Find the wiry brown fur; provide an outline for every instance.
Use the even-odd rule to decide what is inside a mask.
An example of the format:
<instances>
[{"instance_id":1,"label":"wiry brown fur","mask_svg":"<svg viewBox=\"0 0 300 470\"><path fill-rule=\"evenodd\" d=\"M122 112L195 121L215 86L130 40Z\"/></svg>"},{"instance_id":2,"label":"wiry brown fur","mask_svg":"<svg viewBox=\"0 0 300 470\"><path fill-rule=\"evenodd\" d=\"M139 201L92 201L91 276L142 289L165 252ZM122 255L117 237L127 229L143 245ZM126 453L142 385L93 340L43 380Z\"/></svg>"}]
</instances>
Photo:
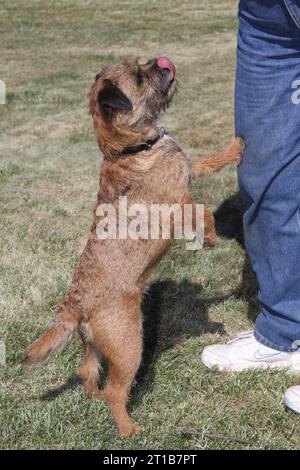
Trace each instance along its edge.
<instances>
[{"instance_id":1,"label":"wiry brown fur","mask_svg":"<svg viewBox=\"0 0 300 470\"><path fill-rule=\"evenodd\" d=\"M84 345L84 355L80 371L83 382L85 393L96 398L106 398L122 436L140 431L140 427L131 421L126 409L128 394L140 362L142 350L142 323L140 307L142 290L151 272L172 243L172 239L142 240L99 239L95 228L100 219L95 209L91 232L65 299L58 312L56 321L44 335L27 348L23 356L23 364L28 365L40 363L69 340L73 332L78 329ZM176 90L176 80L171 82L166 71L158 69L155 60L141 66L133 59L120 65L104 69L92 87L90 95L90 111L93 118L98 143L104 155L101 171L97 205L109 202L118 209L119 196L127 195L128 205L143 202L149 209L152 203L183 204L193 202L190 191L191 163L174 140L168 134L158 140L150 150L124 156L119 155L124 147L140 144L156 137L161 127L158 118L159 112L167 107ZM193 171L196 176L220 170L225 164L239 161L242 151L241 141L237 140L224 152L212 157L206 157L193 162ZM207 244L213 246L217 242L212 214L205 210L205 239ZM107 361L109 368L109 378L104 391L99 391L101 356ZM107 103L107 90L115 87L124 94L123 103ZM122 110L114 107L123 106Z\"/></svg>"},{"instance_id":2,"label":"wiry brown fur","mask_svg":"<svg viewBox=\"0 0 300 470\"><path fill-rule=\"evenodd\" d=\"M232 144L223 151L218 153L207 156L197 158L192 161L192 172L193 178L206 175L220 170L230 163L233 164L239 162L241 158L241 154L243 150L243 143L241 139L238 138L233 140Z\"/></svg>"}]
</instances>

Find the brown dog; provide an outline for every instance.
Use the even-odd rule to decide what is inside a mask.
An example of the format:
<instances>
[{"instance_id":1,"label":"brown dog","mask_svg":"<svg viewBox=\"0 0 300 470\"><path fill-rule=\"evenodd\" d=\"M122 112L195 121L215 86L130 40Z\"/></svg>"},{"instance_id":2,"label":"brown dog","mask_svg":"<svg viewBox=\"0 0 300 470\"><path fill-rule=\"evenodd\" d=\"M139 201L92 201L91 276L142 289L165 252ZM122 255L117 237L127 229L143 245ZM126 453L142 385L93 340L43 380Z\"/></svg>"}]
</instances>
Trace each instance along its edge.
<instances>
[{"instance_id":1,"label":"brown dog","mask_svg":"<svg viewBox=\"0 0 300 470\"><path fill-rule=\"evenodd\" d=\"M30 365L42 362L54 352L61 349L78 328L84 347L84 355L80 371L85 393L96 398L106 398L122 436L140 431L140 427L132 422L126 410L126 405L130 388L140 363L142 351L142 321L140 307L143 287L150 274L172 243L172 236L168 239L99 239L96 226L102 218L95 209L91 233L75 273L69 290L52 326L24 352L22 364ZM104 160L101 169L97 208L102 203L111 203L118 213L119 196L127 196L128 205L142 202L147 207L154 203L178 204L182 206L192 202L190 184L192 172L190 162L172 137L165 133L158 119L160 111L168 106L176 90L175 67L168 58L160 58L141 65L135 60L129 60L120 65L105 68L97 77L90 94L90 112L93 118L98 144L104 155ZM242 152L242 142L237 138L227 150L222 153L193 161L194 176L217 171L229 163L239 162ZM213 216L205 210L205 240L210 246L216 243ZM105 390L99 391L100 375L100 361L103 356L109 367L109 377Z\"/></svg>"}]
</instances>

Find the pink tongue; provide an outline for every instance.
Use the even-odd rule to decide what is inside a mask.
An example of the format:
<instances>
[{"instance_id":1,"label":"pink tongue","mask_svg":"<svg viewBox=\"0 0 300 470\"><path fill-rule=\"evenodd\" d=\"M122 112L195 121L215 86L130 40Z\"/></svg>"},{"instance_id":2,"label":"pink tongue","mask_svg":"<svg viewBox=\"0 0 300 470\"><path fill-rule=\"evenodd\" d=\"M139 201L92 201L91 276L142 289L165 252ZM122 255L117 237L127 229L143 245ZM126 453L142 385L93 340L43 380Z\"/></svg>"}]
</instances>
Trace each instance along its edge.
<instances>
[{"instance_id":1,"label":"pink tongue","mask_svg":"<svg viewBox=\"0 0 300 470\"><path fill-rule=\"evenodd\" d=\"M174 64L166 57L161 57L157 59L157 64L161 69L165 69L169 71L170 75L170 79L173 80L174 78L176 69Z\"/></svg>"}]
</instances>

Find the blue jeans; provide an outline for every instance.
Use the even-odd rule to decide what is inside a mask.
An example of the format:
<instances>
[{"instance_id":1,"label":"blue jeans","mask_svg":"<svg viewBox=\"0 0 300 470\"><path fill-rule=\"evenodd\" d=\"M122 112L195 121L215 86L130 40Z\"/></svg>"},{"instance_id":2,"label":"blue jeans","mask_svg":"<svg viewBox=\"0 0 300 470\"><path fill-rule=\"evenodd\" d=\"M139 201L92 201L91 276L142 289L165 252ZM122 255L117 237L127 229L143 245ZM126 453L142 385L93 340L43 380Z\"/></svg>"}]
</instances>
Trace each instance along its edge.
<instances>
[{"instance_id":1,"label":"blue jeans","mask_svg":"<svg viewBox=\"0 0 300 470\"><path fill-rule=\"evenodd\" d=\"M243 137L245 144L244 158L238 169L238 179L241 192L246 201L247 207L244 217L244 230L246 247L259 284L258 298L261 306L261 312L257 319L255 327L255 337L260 342L279 351L294 351L300 343L300 0L241 0L239 7L239 23L235 101L235 119L236 135Z\"/></svg>"}]
</instances>

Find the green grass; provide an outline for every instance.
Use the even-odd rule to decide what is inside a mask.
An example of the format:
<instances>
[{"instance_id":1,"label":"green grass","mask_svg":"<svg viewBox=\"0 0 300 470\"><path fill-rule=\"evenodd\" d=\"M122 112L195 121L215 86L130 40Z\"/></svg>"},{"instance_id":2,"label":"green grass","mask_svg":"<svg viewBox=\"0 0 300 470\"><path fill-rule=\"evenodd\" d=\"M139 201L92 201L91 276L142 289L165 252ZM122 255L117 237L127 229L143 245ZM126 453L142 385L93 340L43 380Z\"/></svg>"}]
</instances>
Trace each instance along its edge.
<instances>
[{"instance_id":1,"label":"green grass","mask_svg":"<svg viewBox=\"0 0 300 470\"><path fill-rule=\"evenodd\" d=\"M243 329L250 329L259 310L255 299L256 283L240 243L242 205L238 197L235 169L229 168L217 175L201 179L193 186L196 199L216 211L221 243L215 250L198 253L186 251L181 243L176 244L162 262L151 280L150 292L144 303L146 365L144 375L133 391L130 409L132 416L143 425L143 433L129 440L120 439L106 404L91 401L84 397L76 375L81 355L81 346L77 337L62 353L40 368L22 370L19 361L22 350L47 327L64 295L89 231L98 183L100 158L88 109L88 92L95 75L104 64L117 62L126 55L138 55L143 61L158 54L170 56L176 62L180 84L178 96L164 117L165 125L191 157L223 147L233 135L233 97L237 1L232 0L202 1L159 0L152 2L137 0L67 0L47 2L32 0L3 0L0 7L1 55L1 77L7 85L7 104L0 107L0 196L1 200L0 279L0 336L7 344L7 365L0 367L0 448L176 449L300 448L299 417L285 411L282 404L282 393L297 380L282 372L252 372L236 375L206 370L199 360L204 345L227 340ZM248 445L206 438L205 433L233 436L249 441ZM190 439L179 434L182 427L205 434Z\"/></svg>"}]
</instances>

